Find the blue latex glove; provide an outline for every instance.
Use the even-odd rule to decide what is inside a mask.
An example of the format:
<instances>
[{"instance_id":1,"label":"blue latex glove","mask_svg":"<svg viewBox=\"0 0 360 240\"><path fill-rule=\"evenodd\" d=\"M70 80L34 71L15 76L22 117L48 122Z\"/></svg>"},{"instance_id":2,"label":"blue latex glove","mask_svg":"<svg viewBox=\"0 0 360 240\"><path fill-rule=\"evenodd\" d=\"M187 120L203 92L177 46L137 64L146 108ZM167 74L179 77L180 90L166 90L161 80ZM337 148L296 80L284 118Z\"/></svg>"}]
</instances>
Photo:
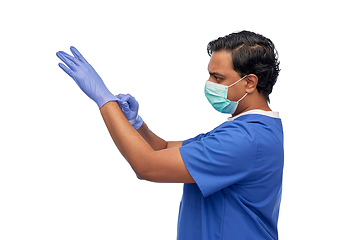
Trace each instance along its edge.
<instances>
[{"instance_id":1,"label":"blue latex glove","mask_svg":"<svg viewBox=\"0 0 360 240\"><path fill-rule=\"evenodd\" d=\"M139 105L135 98L129 94L120 94L115 96L119 99L118 103L125 116L133 127L136 129L140 128L142 126L143 122L142 118L138 115Z\"/></svg>"},{"instance_id":2,"label":"blue latex glove","mask_svg":"<svg viewBox=\"0 0 360 240\"><path fill-rule=\"evenodd\" d=\"M94 69L85 59L75 47L71 47L70 49L74 56L72 56L62 51L57 52L57 56L67 65L66 67L63 63L59 63L60 68L61 68L71 77L72 77L83 92L94 101L98 104L99 109L106 103L110 101L117 101L117 99L106 87L100 76L96 72Z\"/></svg>"}]
</instances>

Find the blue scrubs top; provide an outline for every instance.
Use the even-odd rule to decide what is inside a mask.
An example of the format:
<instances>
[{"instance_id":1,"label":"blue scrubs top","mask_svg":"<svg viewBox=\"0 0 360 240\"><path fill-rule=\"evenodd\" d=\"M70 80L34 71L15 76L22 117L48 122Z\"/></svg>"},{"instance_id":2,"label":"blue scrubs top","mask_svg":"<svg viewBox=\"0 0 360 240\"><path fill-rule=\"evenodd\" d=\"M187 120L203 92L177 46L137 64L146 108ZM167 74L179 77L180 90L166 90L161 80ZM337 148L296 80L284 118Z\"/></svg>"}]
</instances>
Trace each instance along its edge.
<instances>
[{"instance_id":1,"label":"blue scrubs top","mask_svg":"<svg viewBox=\"0 0 360 240\"><path fill-rule=\"evenodd\" d=\"M252 110L237 116L222 124L206 134L201 134L191 139L186 140L180 148L180 153L187 168L196 183L192 184L184 184L183 196L181 202L178 223L178 240L251 240L278 239L277 226L282 188L282 178L284 158L282 123L277 113L258 110Z\"/></svg>"}]
</instances>

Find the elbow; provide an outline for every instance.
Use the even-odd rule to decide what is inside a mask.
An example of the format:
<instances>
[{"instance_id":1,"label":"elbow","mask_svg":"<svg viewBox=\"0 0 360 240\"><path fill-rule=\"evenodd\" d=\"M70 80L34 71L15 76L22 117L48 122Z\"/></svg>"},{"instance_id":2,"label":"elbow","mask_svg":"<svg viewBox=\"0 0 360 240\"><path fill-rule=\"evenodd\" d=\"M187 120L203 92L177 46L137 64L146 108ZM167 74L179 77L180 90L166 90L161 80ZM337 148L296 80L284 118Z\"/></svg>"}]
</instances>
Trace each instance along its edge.
<instances>
[{"instance_id":1,"label":"elbow","mask_svg":"<svg viewBox=\"0 0 360 240\"><path fill-rule=\"evenodd\" d=\"M136 172L135 172L138 179L141 180L146 180L143 176L143 175Z\"/></svg>"},{"instance_id":2,"label":"elbow","mask_svg":"<svg viewBox=\"0 0 360 240\"><path fill-rule=\"evenodd\" d=\"M137 177L139 180L154 181L154 176L156 179L156 175L157 169L153 159L149 154L148 156L144 157L143 156L135 160L135 159L130 160L132 161L128 161L130 164Z\"/></svg>"},{"instance_id":3,"label":"elbow","mask_svg":"<svg viewBox=\"0 0 360 240\"><path fill-rule=\"evenodd\" d=\"M136 176L139 180L145 180L144 176L143 171L139 171L141 170L133 167L133 171L135 172Z\"/></svg>"},{"instance_id":4,"label":"elbow","mask_svg":"<svg viewBox=\"0 0 360 240\"><path fill-rule=\"evenodd\" d=\"M152 181L149 178L148 170L146 168L142 167L138 168L135 168L133 169L136 175L139 180L143 180Z\"/></svg>"},{"instance_id":5,"label":"elbow","mask_svg":"<svg viewBox=\"0 0 360 240\"><path fill-rule=\"evenodd\" d=\"M139 180L151 181L152 182L157 182L154 172L150 171L147 169L141 169L140 171L138 168L136 172L135 170L136 175Z\"/></svg>"},{"instance_id":6,"label":"elbow","mask_svg":"<svg viewBox=\"0 0 360 240\"><path fill-rule=\"evenodd\" d=\"M141 174L137 172L136 171L136 175L139 180L153 181L152 178L145 174Z\"/></svg>"}]
</instances>

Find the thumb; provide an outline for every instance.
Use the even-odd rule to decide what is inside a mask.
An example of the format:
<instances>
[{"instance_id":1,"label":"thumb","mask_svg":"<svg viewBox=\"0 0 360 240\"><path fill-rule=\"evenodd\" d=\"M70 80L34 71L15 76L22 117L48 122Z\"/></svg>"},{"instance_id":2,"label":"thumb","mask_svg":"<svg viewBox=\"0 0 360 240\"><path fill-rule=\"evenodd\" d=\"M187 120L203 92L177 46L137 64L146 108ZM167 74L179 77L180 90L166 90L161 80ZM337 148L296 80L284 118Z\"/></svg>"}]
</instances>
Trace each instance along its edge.
<instances>
[{"instance_id":1,"label":"thumb","mask_svg":"<svg viewBox=\"0 0 360 240\"><path fill-rule=\"evenodd\" d=\"M127 101L120 101L122 100L118 101L119 105L121 109L124 113L128 113L130 110L129 105Z\"/></svg>"},{"instance_id":2,"label":"thumb","mask_svg":"<svg viewBox=\"0 0 360 240\"><path fill-rule=\"evenodd\" d=\"M128 100L129 105L131 109L135 110L139 108L139 105L137 101L134 97L130 95L130 98Z\"/></svg>"}]
</instances>

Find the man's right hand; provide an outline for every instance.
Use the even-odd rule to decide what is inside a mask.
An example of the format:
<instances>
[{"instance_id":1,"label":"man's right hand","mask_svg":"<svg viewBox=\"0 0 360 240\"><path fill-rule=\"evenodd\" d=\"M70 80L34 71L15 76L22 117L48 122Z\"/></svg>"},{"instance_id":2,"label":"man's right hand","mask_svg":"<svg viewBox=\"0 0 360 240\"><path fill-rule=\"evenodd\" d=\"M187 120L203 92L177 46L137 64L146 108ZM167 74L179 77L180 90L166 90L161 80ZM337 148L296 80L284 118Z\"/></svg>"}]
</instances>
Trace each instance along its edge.
<instances>
[{"instance_id":1,"label":"man's right hand","mask_svg":"<svg viewBox=\"0 0 360 240\"><path fill-rule=\"evenodd\" d=\"M142 126L143 122L142 118L138 115L139 105L139 104L134 97L129 94L119 94L115 96L120 100L117 101L123 113L133 127L136 129L140 128Z\"/></svg>"}]
</instances>

